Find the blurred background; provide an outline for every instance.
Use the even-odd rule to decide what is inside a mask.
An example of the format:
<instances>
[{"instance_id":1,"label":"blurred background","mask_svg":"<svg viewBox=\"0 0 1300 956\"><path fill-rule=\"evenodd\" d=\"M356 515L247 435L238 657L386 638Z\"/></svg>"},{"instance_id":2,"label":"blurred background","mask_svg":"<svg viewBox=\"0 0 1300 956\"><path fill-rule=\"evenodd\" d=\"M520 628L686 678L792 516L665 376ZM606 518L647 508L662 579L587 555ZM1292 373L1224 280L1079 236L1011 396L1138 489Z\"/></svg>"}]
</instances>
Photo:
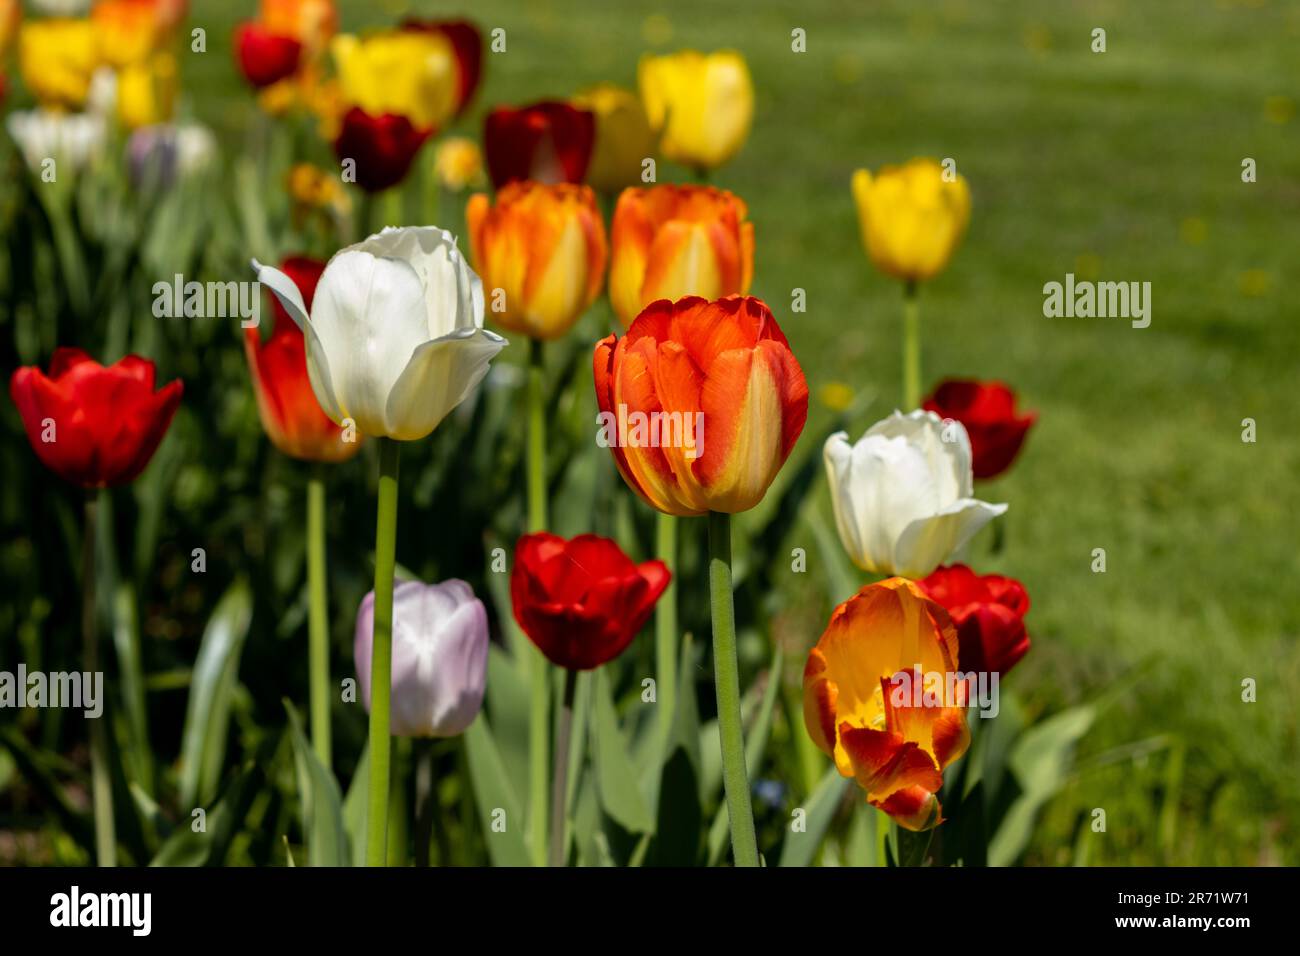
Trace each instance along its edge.
<instances>
[{"instance_id":1,"label":"blurred background","mask_svg":"<svg viewBox=\"0 0 1300 956\"><path fill-rule=\"evenodd\" d=\"M1154 0L1126 2L699 2L339 3L343 31L388 25L407 15L461 17L507 32L506 52L487 53L477 98L450 131L479 139L488 108L571 94L601 80L635 88L638 57L688 47L742 51L758 95L749 143L713 180L745 198L757 233L753 293L771 304L813 390L809 424L779 486L739 530L743 684L769 673L773 646L785 656L780 678L796 696L803 662L849 578L832 527L819 443L833 426L856 434L894 409L899 392L900 290L862 254L849 175L919 155L954 158L973 195L970 228L949 269L922 289L923 388L949 376L1005 380L1040 417L1015 468L980 493L1010 506L1000 553L987 530L970 545L969 564L1021 579L1030 593L1032 650L1003 687L1025 725L1083 705L1091 719L1045 787L1011 860L1034 865L1298 864L1300 623L1297 359L1295 223L1300 210L1299 5L1281 0ZM86 296L75 298L52 240L48 213L10 142L0 192L0 366L45 365L55 345L78 345L107 360L134 349L157 360L160 380L185 379L183 408L148 472L101 507L101 599L116 731L123 767L119 798L147 822L122 837L139 863L159 850L147 820L184 818L185 796L211 796L255 774L227 862L283 863L294 807L292 768L274 758L286 720L282 699L306 701L302 492L307 470L275 452L262 435L236 322L152 316L154 281L244 279L250 254L273 261L315 243L293 224L283 183L290 159L337 165L306 123L253 164L266 125L231 56L230 34L255 4L193 0L187 26L206 29L206 53L181 52L181 113L214 129L221 156L203 181L125 205L82 202ZM480 398L427 441L404 450L398 563L428 581L463 576L492 604L494 628L504 628L503 582L487 570L492 547L511 548L522 522L520 343L511 343ZM0 669L74 669L78 657L80 496L39 467L10 401L0 407ZM85 862L90 844L84 721L72 712L0 711L0 864ZM589 347L614 321L603 300L550 356L554 426L551 481L556 532L613 534L643 557L653 541L650 513L627 494L595 435ZM350 676L354 612L372 577L374 448L329 473L333 677ZM1139 331L1120 319L1044 318L1042 285L1075 278L1152 283L1152 325ZM761 769L760 826L777 832L826 766L810 766L801 726L782 715ZM400 207L407 218L463 230L463 203L431 190L433 148L422 151ZM701 528L686 530L680 579L683 626L707 639ZM464 840L445 849L445 863L485 859L461 780L451 773L439 798ZM346 791L365 737L364 712L336 706L335 766ZM644 635L612 682L619 701L633 700L654 655ZM200 645L218 633L238 646L213 677L195 670ZM220 689L230 720L196 711L191 689L204 678ZM696 670L702 717L713 709L707 659ZM501 747L505 721L489 676L489 708ZM688 181L689 172L661 161L658 181ZM790 572L791 548L807 550L807 573ZM792 29L806 30L807 52L791 52ZM1257 161L1258 182L1242 183L1244 158ZM1094 28L1106 29L1107 52L1091 52ZM790 312L794 289L806 290L807 312ZM1094 809L1106 810L1107 832L1091 832ZM205 549L206 571L191 572L192 549ZM1091 571L1095 548L1106 549L1106 573ZM1257 442L1241 441L1245 418L1257 422ZM130 192L121 181L95 186L108 196ZM1241 699L1245 679L1257 682L1256 702ZM11 76L6 109L24 96Z\"/></svg>"}]
</instances>

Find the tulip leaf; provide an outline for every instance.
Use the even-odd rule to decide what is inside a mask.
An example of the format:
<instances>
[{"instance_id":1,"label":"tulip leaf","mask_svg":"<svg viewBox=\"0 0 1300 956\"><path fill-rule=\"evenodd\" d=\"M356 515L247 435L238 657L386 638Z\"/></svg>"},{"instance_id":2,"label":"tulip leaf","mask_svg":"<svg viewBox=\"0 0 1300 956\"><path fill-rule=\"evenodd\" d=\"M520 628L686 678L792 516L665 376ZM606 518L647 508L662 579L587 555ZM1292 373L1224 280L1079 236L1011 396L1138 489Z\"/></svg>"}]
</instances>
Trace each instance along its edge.
<instances>
[{"instance_id":1,"label":"tulip leaf","mask_svg":"<svg viewBox=\"0 0 1300 956\"><path fill-rule=\"evenodd\" d=\"M612 700L607 673L602 669L596 672L594 682L594 703L592 714L593 756L596 769L597 787L602 807L609 816L628 831L640 833L652 832L654 822L639 787L634 768L628 755L627 743L621 732Z\"/></svg>"},{"instance_id":2,"label":"tulip leaf","mask_svg":"<svg viewBox=\"0 0 1300 956\"><path fill-rule=\"evenodd\" d=\"M407 826L406 790L397 782L405 778L405 738L395 738L390 765L390 788L387 866L406 866ZM364 854L369 790L369 750L367 742L356 765L350 785L342 804L342 816L350 847L358 859Z\"/></svg>"},{"instance_id":3,"label":"tulip leaf","mask_svg":"<svg viewBox=\"0 0 1300 956\"><path fill-rule=\"evenodd\" d=\"M745 735L745 759L748 772L752 777L762 766L770 734L775 704L779 694L784 657L781 649L778 645L774 650L757 716ZM728 845L729 829L725 802L715 816L709 834L708 845L710 866L717 866L722 860Z\"/></svg>"},{"instance_id":4,"label":"tulip leaf","mask_svg":"<svg viewBox=\"0 0 1300 956\"><path fill-rule=\"evenodd\" d=\"M307 861L310 866L350 866L348 834L344 823L340 790L334 777L323 765L303 732L300 717L287 699L283 704L288 714L307 850Z\"/></svg>"},{"instance_id":5,"label":"tulip leaf","mask_svg":"<svg viewBox=\"0 0 1300 956\"><path fill-rule=\"evenodd\" d=\"M649 853L650 864L660 866L696 865L699 861L701 828L703 817L699 786L700 763L698 714L692 679L695 664L691 635L687 632L682 641L678 685L685 690L678 697L666 752L667 756L660 768L657 794L655 838Z\"/></svg>"},{"instance_id":6,"label":"tulip leaf","mask_svg":"<svg viewBox=\"0 0 1300 956\"><path fill-rule=\"evenodd\" d=\"M112 631L121 678L121 685L125 706L127 733L126 754L132 777L146 795L152 795L154 791L152 754L149 742L140 637L135 595L131 586L124 582L119 584L114 595Z\"/></svg>"},{"instance_id":7,"label":"tulip leaf","mask_svg":"<svg viewBox=\"0 0 1300 956\"><path fill-rule=\"evenodd\" d=\"M490 644L488 657L487 700L487 711L496 734L500 756L516 793L526 793L529 779L529 728L531 690L528 682L508 653L495 644Z\"/></svg>"},{"instance_id":8,"label":"tulip leaf","mask_svg":"<svg viewBox=\"0 0 1300 956\"><path fill-rule=\"evenodd\" d=\"M1017 740L1010 753L1008 766L1020 790L990 842L988 850L988 865L1004 866L1013 864L1028 844L1036 815L1045 802L1059 790L1070 773L1075 747L1093 724L1097 711L1095 704L1085 704L1065 710L1030 728Z\"/></svg>"},{"instance_id":9,"label":"tulip leaf","mask_svg":"<svg viewBox=\"0 0 1300 956\"><path fill-rule=\"evenodd\" d=\"M182 736L179 803L184 807L194 807L206 802L215 794L224 762L230 712L237 684L239 661L252 618L252 598L247 582L238 579L221 598L207 624L195 663Z\"/></svg>"},{"instance_id":10,"label":"tulip leaf","mask_svg":"<svg viewBox=\"0 0 1300 956\"><path fill-rule=\"evenodd\" d=\"M524 815L485 716L481 712L464 735L474 796L479 814L485 842L494 866L530 866L531 858L524 837Z\"/></svg>"},{"instance_id":11,"label":"tulip leaf","mask_svg":"<svg viewBox=\"0 0 1300 956\"><path fill-rule=\"evenodd\" d=\"M836 767L830 766L808 801L804 811L801 829L793 829L787 834L782 850L779 865L783 867L805 867L811 865L832 823L848 789L853 785L853 781L840 775Z\"/></svg>"}]
</instances>

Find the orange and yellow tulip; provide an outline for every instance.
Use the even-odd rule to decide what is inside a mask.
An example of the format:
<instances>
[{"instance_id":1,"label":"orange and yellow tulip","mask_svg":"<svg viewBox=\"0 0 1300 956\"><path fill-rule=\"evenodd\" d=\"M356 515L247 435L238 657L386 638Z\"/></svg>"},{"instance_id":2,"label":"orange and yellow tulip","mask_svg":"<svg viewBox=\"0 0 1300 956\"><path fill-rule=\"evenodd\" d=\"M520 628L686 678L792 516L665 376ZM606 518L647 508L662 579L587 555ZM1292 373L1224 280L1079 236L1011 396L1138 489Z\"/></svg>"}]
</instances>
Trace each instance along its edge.
<instances>
[{"instance_id":1,"label":"orange and yellow tulip","mask_svg":"<svg viewBox=\"0 0 1300 956\"><path fill-rule=\"evenodd\" d=\"M475 266L483 282L489 313L502 327L539 339L555 339L566 333L600 293L607 257L607 241L593 191L589 187L564 183L545 185L530 181L518 181L499 190L494 207L484 193L474 194L468 203L466 217Z\"/></svg>"},{"instance_id":2,"label":"orange and yellow tulip","mask_svg":"<svg viewBox=\"0 0 1300 956\"><path fill-rule=\"evenodd\" d=\"M610 445L623 480L651 506L666 514L684 516L747 511L761 500L797 441L807 418L808 388L802 371L768 306L757 298L734 295L712 302L696 297L655 301L640 314L622 338L612 335L597 344L593 360L597 399L604 424L618 427Z\"/></svg>"},{"instance_id":3,"label":"orange and yellow tulip","mask_svg":"<svg viewBox=\"0 0 1300 956\"><path fill-rule=\"evenodd\" d=\"M610 283L610 302L626 328L651 301L695 295L711 300L734 294L747 294L752 278L754 238L745 203L730 192L710 187L663 185L644 188L629 188L620 195L611 225L612 253Z\"/></svg>"},{"instance_id":4,"label":"orange and yellow tulip","mask_svg":"<svg viewBox=\"0 0 1300 956\"><path fill-rule=\"evenodd\" d=\"M958 636L946 609L927 598L914 582L896 577L866 587L835 609L828 626L809 655L803 678L804 719L813 742L833 759L841 776L856 778L870 804L889 814L900 826L917 832L942 823L942 809L936 795L943 783L942 771L965 752L970 740L965 713L966 684L957 681ZM919 685L931 693L916 694Z\"/></svg>"},{"instance_id":5,"label":"orange and yellow tulip","mask_svg":"<svg viewBox=\"0 0 1300 956\"><path fill-rule=\"evenodd\" d=\"M162 12L153 0L101 0L92 8L91 17L98 45L98 55L102 61L116 68L120 68L145 61L159 48L165 36L164 24L160 16Z\"/></svg>"},{"instance_id":6,"label":"orange and yellow tulip","mask_svg":"<svg viewBox=\"0 0 1300 956\"><path fill-rule=\"evenodd\" d=\"M933 159L915 158L900 166L885 166L874 176L865 169L856 170L852 178L852 190L858 213L863 245L876 267L890 276L909 282L928 280L944 269L964 234L970 214L970 194L966 179L954 173L946 179L944 168Z\"/></svg>"}]
</instances>

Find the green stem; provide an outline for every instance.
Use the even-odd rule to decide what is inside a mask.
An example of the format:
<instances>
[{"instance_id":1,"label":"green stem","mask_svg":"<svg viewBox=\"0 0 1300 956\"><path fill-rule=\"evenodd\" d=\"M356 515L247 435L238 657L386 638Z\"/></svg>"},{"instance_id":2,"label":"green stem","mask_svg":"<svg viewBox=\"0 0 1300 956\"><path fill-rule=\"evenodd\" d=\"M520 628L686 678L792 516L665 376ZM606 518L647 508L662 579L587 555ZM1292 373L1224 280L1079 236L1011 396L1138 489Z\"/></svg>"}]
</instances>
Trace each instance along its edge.
<instances>
[{"instance_id":1,"label":"green stem","mask_svg":"<svg viewBox=\"0 0 1300 956\"><path fill-rule=\"evenodd\" d=\"M544 656L530 645L531 663L530 756L530 849L535 866L545 865L547 857L547 799L549 756L549 666ZM534 338L530 343L527 389L528 438L526 462L527 512L529 532L544 531L548 523L546 489L545 428L543 393L544 368L542 342Z\"/></svg>"},{"instance_id":2,"label":"green stem","mask_svg":"<svg viewBox=\"0 0 1300 956\"><path fill-rule=\"evenodd\" d=\"M527 452L527 492L528 526L530 532L544 531L548 523L546 487L546 472L545 455L546 433L543 392L544 374L543 343L538 339L531 339L527 384L528 439Z\"/></svg>"},{"instance_id":3,"label":"green stem","mask_svg":"<svg viewBox=\"0 0 1300 956\"><path fill-rule=\"evenodd\" d=\"M671 736L676 704L676 679L678 666L677 621L677 608L674 581L677 569L677 517L657 511L656 522L656 554L668 568L672 576L669 585L660 598L655 611L655 641L657 696L661 736L666 759Z\"/></svg>"},{"instance_id":4,"label":"green stem","mask_svg":"<svg viewBox=\"0 0 1300 956\"><path fill-rule=\"evenodd\" d=\"M116 844L114 824L112 785L109 769L105 716L101 714L98 718L91 718L89 727L92 776L92 798L97 862L101 867L116 866ZM83 668L92 675L99 673L96 603L95 547L97 521L98 490L88 490L85 502L82 563L82 610Z\"/></svg>"},{"instance_id":5,"label":"green stem","mask_svg":"<svg viewBox=\"0 0 1300 956\"><path fill-rule=\"evenodd\" d=\"M556 752L552 793L552 810L550 840L549 867L564 867L567 854L565 826L567 803L568 766L577 672L573 670L565 670L563 700L556 740Z\"/></svg>"},{"instance_id":6,"label":"green stem","mask_svg":"<svg viewBox=\"0 0 1300 956\"><path fill-rule=\"evenodd\" d=\"M323 478L317 473L308 480L307 559L309 594L309 673L311 734L313 746L322 765L328 771L331 767L332 752L330 719L329 652L325 531L325 488Z\"/></svg>"},{"instance_id":7,"label":"green stem","mask_svg":"<svg viewBox=\"0 0 1300 956\"><path fill-rule=\"evenodd\" d=\"M920 407L921 393L921 355L917 283L913 280L908 280L904 288L903 392L903 412L909 412Z\"/></svg>"},{"instance_id":8,"label":"green stem","mask_svg":"<svg viewBox=\"0 0 1300 956\"><path fill-rule=\"evenodd\" d=\"M709 512L709 574L715 678L723 779L735 866L759 866L759 860L746 767L740 705L739 669L735 634L731 563L730 516L724 513Z\"/></svg>"},{"instance_id":9,"label":"green stem","mask_svg":"<svg viewBox=\"0 0 1300 956\"><path fill-rule=\"evenodd\" d=\"M396 534L397 490L400 445L393 439L381 438L375 561L374 605L369 728L369 782L366 857L368 866L385 866L386 859L391 747L390 720L392 621Z\"/></svg>"}]
</instances>

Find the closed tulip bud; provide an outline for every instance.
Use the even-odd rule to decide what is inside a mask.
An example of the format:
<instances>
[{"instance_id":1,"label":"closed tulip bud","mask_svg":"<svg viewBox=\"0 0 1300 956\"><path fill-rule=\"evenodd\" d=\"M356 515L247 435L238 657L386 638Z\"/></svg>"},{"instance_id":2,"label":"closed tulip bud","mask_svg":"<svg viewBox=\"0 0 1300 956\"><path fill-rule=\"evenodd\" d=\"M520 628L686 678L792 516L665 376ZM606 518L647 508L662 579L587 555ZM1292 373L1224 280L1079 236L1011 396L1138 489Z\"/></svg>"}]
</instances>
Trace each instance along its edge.
<instances>
[{"instance_id":1,"label":"closed tulip bud","mask_svg":"<svg viewBox=\"0 0 1300 956\"><path fill-rule=\"evenodd\" d=\"M589 111L563 102L541 101L521 108L499 107L492 110L485 119L484 146L489 175L495 187L499 189L510 182L529 180L547 184L562 183L580 183L584 180L593 151L595 132L595 116Z\"/></svg>"},{"instance_id":2,"label":"closed tulip bud","mask_svg":"<svg viewBox=\"0 0 1300 956\"><path fill-rule=\"evenodd\" d=\"M92 164L102 156L107 138L107 130L104 118L96 113L70 113L59 110L38 108L33 110L13 111L6 117L5 125L17 145L30 171L35 175L41 175L43 162L50 157L56 161L58 169L75 173Z\"/></svg>"},{"instance_id":3,"label":"closed tulip bud","mask_svg":"<svg viewBox=\"0 0 1300 956\"><path fill-rule=\"evenodd\" d=\"M851 445L844 431L828 437L823 450L838 532L842 543L853 562L866 571L922 579L966 543L983 526L1006 511L1007 505L974 500L970 442L964 428L957 422L946 423L932 413L918 410L905 415L898 412L872 426L856 444Z\"/></svg>"},{"instance_id":4,"label":"closed tulip bud","mask_svg":"<svg viewBox=\"0 0 1300 956\"><path fill-rule=\"evenodd\" d=\"M1019 453L1028 431L1037 419L1036 413L1017 414L1015 392L1002 382L981 382L970 380L949 380L944 382L923 403L923 408L936 413L942 418L960 421L969 434L972 448L974 478L982 480L995 477L1008 469Z\"/></svg>"},{"instance_id":5,"label":"closed tulip bud","mask_svg":"<svg viewBox=\"0 0 1300 956\"><path fill-rule=\"evenodd\" d=\"M77 110L84 105L89 94L92 75L99 65L98 46L94 27L89 19L52 18L44 20L29 20L22 23L19 36L19 65L24 84L42 106Z\"/></svg>"},{"instance_id":6,"label":"closed tulip bud","mask_svg":"<svg viewBox=\"0 0 1300 956\"><path fill-rule=\"evenodd\" d=\"M865 169L856 170L852 178L852 190L857 209L864 248L877 268L889 275L905 281L922 281L932 278L944 269L964 234L970 214L970 195L966 180L958 174L946 182L944 168L932 159L916 158L900 166L885 166L874 176Z\"/></svg>"},{"instance_id":7,"label":"closed tulip bud","mask_svg":"<svg viewBox=\"0 0 1300 956\"><path fill-rule=\"evenodd\" d=\"M488 371L489 361L507 344L503 338L482 328L484 307L481 282L461 257L453 236L437 227L389 228L333 255L320 278L309 315L302 293L288 274L253 262L259 281L269 287L306 336L308 370L314 394L328 417L340 426L350 419L362 434L410 441L425 437L475 388Z\"/></svg>"},{"instance_id":8,"label":"closed tulip bud","mask_svg":"<svg viewBox=\"0 0 1300 956\"><path fill-rule=\"evenodd\" d=\"M418 128L405 116L393 114L374 116L357 107L352 107L343 114L334 144L335 155L343 162L350 160L355 163L356 184L368 193L377 193L396 185L406 177L418 152L430 134L431 130Z\"/></svg>"},{"instance_id":9,"label":"closed tulip bud","mask_svg":"<svg viewBox=\"0 0 1300 956\"><path fill-rule=\"evenodd\" d=\"M1029 651L1030 643L1024 620L1030 604L1027 592L1019 581L999 575L978 575L965 565L956 564L938 569L917 583L926 596L947 609L958 632L960 665L964 672L1005 674Z\"/></svg>"},{"instance_id":10,"label":"closed tulip bud","mask_svg":"<svg viewBox=\"0 0 1300 956\"><path fill-rule=\"evenodd\" d=\"M828 626L809 655L803 678L804 725L816 746L833 759L840 775L856 779L870 804L889 814L900 826L913 831L928 829L942 822L942 808L936 796L943 784L943 770L966 751L970 739L965 713L967 684L958 680L958 637L947 612L908 580L893 578L867 586L835 610Z\"/></svg>"},{"instance_id":11,"label":"closed tulip bud","mask_svg":"<svg viewBox=\"0 0 1300 956\"><path fill-rule=\"evenodd\" d=\"M466 20L428 21L409 19L402 24L402 30L433 33L443 36L450 44L455 61L457 79L455 101L455 115L461 115L467 108L480 82L483 43L480 31L474 24Z\"/></svg>"},{"instance_id":12,"label":"closed tulip bud","mask_svg":"<svg viewBox=\"0 0 1300 956\"><path fill-rule=\"evenodd\" d=\"M566 333L601 292L607 255L605 231L591 188L568 184L545 185L526 181L509 184L498 193L494 207L484 193L472 196L467 207L467 226L477 268L494 297L499 288L504 295L504 311L493 311L493 319L503 327L538 339L554 339Z\"/></svg>"},{"instance_id":13,"label":"closed tulip bud","mask_svg":"<svg viewBox=\"0 0 1300 956\"><path fill-rule=\"evenodd\" d=\"M599 84L572 97L574 105L595 115L595 139L592 157L586 175L586 182L602 193L612 194L641 181L644 161L656 153L657 139L640 100L634 92L612 84Z\"/></svg>"},{"instance_id":14,"label":"closed tulip bud","mask_svg":"<svg viewBox=\"0 0 1300 956\"><path fill-rule=\"evenodd\" d=\"M302 43L295 36L273 32L260 23L250 22L238 25L234 38L234 50L240 70L248 82L257 89L264 89L297 73L302 55Z\"/></svg>"},{"instance_id":15,"label":"closed tulip bud","mask_svg":"<svg viewBox=\"0 0 1300 956\"><path fill-rule=\"evenodd\" d=\"M261 0L258 19L270 33L292 37L298 41L309 54L314 55L322 51L338 30L338 14L334 0Z\"/></svg>"},{"instance_id":16,"label":"closed tulip bud","mask_svg":"<svg viewBox=\"0 0 1300 956\"><path fill-rule=\"evenodd\" d=\"M454 579L433 585L407 580L395 584L393 597L391 680L391 733L406 737L448 737L458 735L471 726L481 707L485 687L489 639L486 609L466 582ZM371 664L374 624L374 591L366 594L358 612L354 640L354 662L365 708L369 712L371 696Z\"/></svg>"},{"instance_id":17,"label":"closed tulip bud","mask_svg":"<svg viewBox=\"0 0 1300 956\"><path fill-rule=\"evenodd\" d=\"M131 354L109 366L102 366L81 349L58 348L53 355L48 376L36 367L20 367L11 378L10 392L25 428L30 445L43 464L67 481L88 488L110 487L133 481L148 464L166 432L179 405L184 387L179 379L156 391L154 362Z\"/></svg>"},{"instance_id":18,"label":"closed tulip bud","mask_svg":"<svg viewBox=\"0 0 1300 956\"><path fill-rule=\"evenodd\" d=\"M22 17L22 5L19 0L0 0L0 59L8 53L14 38L18 32Z\"/></svg>"},{"instance_id":19,"label":"closed tulip bud","mask_svg":"<svg viewBox=\"0 0 1300 956\"><path fill-rule=\"evenodd\" d=\"M145 61L155 52L163 38L163 25L153 0L101 0L92 7L91 19L98 42L98 54L104 62L116 68Z\"/></svg>"},{"instance_id":20,"label":"closed tulip bud","mask_svg":"<svg viewBox=\"0 0 1300 956\"><path fill-rule=\"evenodd\" d=\"M117 112L119 121L128 129L136 129L169 121L174 112L178 83L176 62L172 54L163 52L144 61L130 64L118 70L117 93Z\"/></svg>"},{"instance_id":21,"label":"closed tulip bud","mask_svg":"<svg viewBox=\"0 0 1300 956\"><path fill-rule=\"evenodd\" d=\"M358 108L371 117L397 116L406 118L415 130L428 133L441 126L453 115L458 104L459 76L453 44L443 33L415 30L388 30L362 36L340 35L334 38L331 47L337 68L342 99L348 106Z\"/></svg>"},{"instance_id":22,"label":"closed tulip bud","mask_svg":"<svg viewBox=\"0 0 1300 956\"><path fill-rule=\"evenodd\" d=\"M660 299L674 300L690 295L711 300L748 292L752 277L754 242L753 224L747 221L746 203L728 191L705 186L664 185L628 189L620 195L612 221L612 257L610 275L610 297L613 308L626 328L648 304Z\"/></svg>"},{"instance_id":23,"label":"closed tulip bud","mask_svg":"<svg viewBox=\"0 0 1300 956\"><path fill-rule=\"evenodd\" d=\"M754 91L746 62L738 52L726 50L705 54L692 50L667 55L642 57L638 70L640 93L652 128L659 131L661 152L666 158L701 171L719 167L737 153L748 137L754 111Z\"/></svg>"},{"instance_id":24,"label":"closed tulip bud","mask_svg":"<svg viewBox=\"0 0 1300 956\"><path fill-rule=\"evenodd\" d=\"M605 440L626 483L653 507L667 514L686 516L709 512L738 513L754 507L763 497L799 437L807 418L808 388L802 371L768 306L754 297L730 296L714 302L695 297L653 303L642 312L621 339L612 335L597 344L594 356L594 378Z\"/></svg>"}]
</instances>

